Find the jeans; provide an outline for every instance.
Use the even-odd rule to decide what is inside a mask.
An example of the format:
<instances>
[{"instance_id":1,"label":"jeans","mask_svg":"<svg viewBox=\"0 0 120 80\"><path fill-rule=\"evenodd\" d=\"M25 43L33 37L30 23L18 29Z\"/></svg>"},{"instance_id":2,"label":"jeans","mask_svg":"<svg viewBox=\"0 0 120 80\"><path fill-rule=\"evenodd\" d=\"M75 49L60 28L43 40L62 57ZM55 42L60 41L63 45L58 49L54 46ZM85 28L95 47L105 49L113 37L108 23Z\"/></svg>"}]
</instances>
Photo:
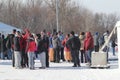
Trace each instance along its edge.
<instances>
[{"instance_id":1,"label":"jeans","mask_svg":"<svg viewBox=\"0 0 120 80\"><path fill-rule=\"evenodd\" d=\"M114 56L115 54L115 47L112 47L112 50Z\"/></svg>"},{"instance_id":2,"label":"jeans","mask_svg":"<svg viewBox=\"0 0 120 80\"><path fill-rule=\"evenodd\" d=\"M38 55L40 59L41 65L42 67L46 67L46 53L44 52L39 53Z\"/></svg>"},{"instance_id":3,"label":"jeans","mask_svg":"<svg viewBox=\"0 0 120 80\"><path fill-rule=\"evenodd\" d=\"M35 56L34 52L28 52L27 55L28 53L28 58L29 68L31 69L32 68L33 70L34 66L34 60Z\"/></svg>"},{"instance_id":4,"label":"jeans","mask_svg":"<svg viewBox=\"0 0 120 80\"><path fill-rule=\"evenodd\" d=\"M12 53L11 49L8 49L7 51L8 59L12 59Z\"/></svg>"},{"instance_id":5,"label":"jeans","mask_svg":"<svg viewBox=\"0 0 120 80\"><path fill-rule=\"evenodd\" d=\"M80 50L81 54L81 63L85 63L84 62L86 63L87 62L86 57L85 51L84 50Z\"/></svg>"},{"instance_id":6,"label":"jeans","mask_svg":"<svg viewBox=\"0 0 120 80\"><path fill-rule=\"evenodd\" d=\"M4 53L2 51L0 57L1 55L1 59L4 59Z\"/></svg>"},{"instance_id":7,"label":"jeans","mask_svg":"<svg viewBox=\"0 0 120 80\"><path fill-rule=\"evenodd\" d=\"M91 49L90 49L86 51L86 54L87 62L90 62L91 64L91 54L93 50Z\"/></svg>"},{"instance_id":8,"label":"jeans","mask_svg":"<svg viewBox=\"0 0 120 80\"><path fill-rule=\"evenodd\" d=\"M14 51L15 64L15 68L21 68L21 52L19 51Z\"/></svg>"}]
</instances>

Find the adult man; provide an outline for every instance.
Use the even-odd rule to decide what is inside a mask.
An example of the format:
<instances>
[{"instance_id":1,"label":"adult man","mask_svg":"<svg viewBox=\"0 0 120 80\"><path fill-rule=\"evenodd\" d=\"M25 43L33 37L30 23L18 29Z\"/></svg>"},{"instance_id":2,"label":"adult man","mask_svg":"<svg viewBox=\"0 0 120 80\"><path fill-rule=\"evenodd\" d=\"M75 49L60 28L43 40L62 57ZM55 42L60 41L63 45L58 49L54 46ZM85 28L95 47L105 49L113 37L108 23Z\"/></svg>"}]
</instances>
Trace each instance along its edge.
<instances>
[{"instance_id":1,"label":"adult man","mask_svg":"<svg viewBox=\"0 0 120 80\"><path fill-rule=\"evenodd\" d=\"M65 61L64 56L64 45L63 47L62 42L64 39L63 33L60 31L58 33L58 37L60 40L61 45L60 50L60 59L63 61Z\"/></svg>"},{"instance_id":2,"label":"adult man","mask_svg":"<svg viewBox=\"0 0 120 80\"><path fill-rule=\"evenodd\" d=\"M46 30L43 30L41 33L41 38L44 42L45 47L45 51L46 55L45 54L46 58L46 67L49 67L49 57L48 53L49 45L49 39L47 35L46 34Z\"/></svg>"},{"instance_id":3,"label":"adult man","mask_svg":"<svg viewBox=\"0 0 120 80\"><path fill-rule=\"evenodd\" d=\"M100 33L96 32L93 39L94 39L94 48L95 52L98 52L99 50L99 34Z\"/></svg>"},{"instance_id":4,"label":"adult man","mask_svg":"<svg viewBox=\"0 0 120 80\"><path fill-rule=\"evenodd\" d=\"M17 69L21 68L21 38L20 33L21 32L17 31L15 36L14 39L14 53L15 65L16 70Z\"/></svg>"},{"instance_id":5,"label":"adult man","mask_svg":"<svg viewBox=\"0 0 120 80\"><path fill-rule=\"evenodd\" d=\"M8 50L8 58L11 59L12 59L12 66L14 67L15 66L15 62L14 55L13 51L14 39L16 33L16 29L13 29L13 33L11 34L9 34L8 41L7 39L6 46Z\"/></svg>"},{"instance_id":6,"label":"adult man","mask_svg":"<svg viewBox=\"0 0 120 80\"><path fill-rule=\"evenodd\" d=\"M80 47L81 45L80 40L76 35L75 37L74 31L71 31L70 35L71 37L67 42L67 46L68 46L70 50L72 55L72 59L74 64L73 67L78 67L76 66L80 67L79 53Z\"/></svg>"},{"instance_id":7,"label":"adult man","mask_svg":"<svg viewBox=\"0 0 120 80\"><path fill-rule=\"evenodd\" d=\"M53 35L52 41L54 52L54 62L59 63L60 61L60 52L61 44L60 40L57 35L59 34L57 33Z\"/></svg>"},{"instance_id":8,"label":"adult man","mask_svg":"<svg viewBox=\"0 0 120 80\"><path fill-rule=\"evenodd\" d=\"M108 29L104 34L103 33L105 43L104 44L108 41L109 33ZM108 57L109 47L109 43L108 43L105 48L104 50L107 54L107 63L108 61Z\"/></svg>"}]
</instances>

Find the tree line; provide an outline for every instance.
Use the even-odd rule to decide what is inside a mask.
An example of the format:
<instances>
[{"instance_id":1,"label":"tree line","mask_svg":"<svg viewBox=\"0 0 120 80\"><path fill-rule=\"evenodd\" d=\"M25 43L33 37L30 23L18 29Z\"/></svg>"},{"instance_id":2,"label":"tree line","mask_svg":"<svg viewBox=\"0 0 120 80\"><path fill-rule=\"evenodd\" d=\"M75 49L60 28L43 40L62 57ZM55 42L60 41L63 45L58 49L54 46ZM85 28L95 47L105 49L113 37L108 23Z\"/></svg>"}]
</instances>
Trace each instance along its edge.
<instances>
[{"instance_id":1,"label":"tree line","mask_svg":"<svg viewBox=\"0 0 120 80\"><path fill-rule=\"evenodd\" d=\"M37 33L42 30L45 29L51 31L54 29L56 29L56 0L1 0L0 3L0 21L10 25L15 26L22 29L26 28L30 29L31 32L35 32ZM93 32L92 33L97 31L102 33L106 31L107 30L111 31L113 28L116 22L119 18L119 16L118 15L114 13L112 14L98 13L94 13L85 7L81 5L76 5L78 4L73 1L75 0L59 0L58 8L59 12L59 30L60 30L65 33L67 33L73 30L78 33L82 31L86 32L87 31Z\"/></svg>"}]
</instances>

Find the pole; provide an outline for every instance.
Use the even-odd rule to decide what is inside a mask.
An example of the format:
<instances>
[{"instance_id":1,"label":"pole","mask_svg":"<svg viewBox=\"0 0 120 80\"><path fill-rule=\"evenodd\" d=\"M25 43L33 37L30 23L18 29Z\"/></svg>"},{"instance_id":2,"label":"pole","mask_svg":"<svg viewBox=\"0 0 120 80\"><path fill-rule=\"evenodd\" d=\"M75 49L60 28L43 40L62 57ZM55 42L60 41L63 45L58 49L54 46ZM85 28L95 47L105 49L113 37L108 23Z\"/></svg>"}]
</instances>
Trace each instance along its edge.
<instances>
[{"instance_id":1,"label":"pole","mask_svg":"<svg viewBox=\"0 0 120 80\"><path fill-rule=\"evenodd\" d=\"M58 6L58 1L60 0L56 0L56 20L57 32L59 31L59 21L58 17L59 13Z\"/></svg>"}]
</instances>

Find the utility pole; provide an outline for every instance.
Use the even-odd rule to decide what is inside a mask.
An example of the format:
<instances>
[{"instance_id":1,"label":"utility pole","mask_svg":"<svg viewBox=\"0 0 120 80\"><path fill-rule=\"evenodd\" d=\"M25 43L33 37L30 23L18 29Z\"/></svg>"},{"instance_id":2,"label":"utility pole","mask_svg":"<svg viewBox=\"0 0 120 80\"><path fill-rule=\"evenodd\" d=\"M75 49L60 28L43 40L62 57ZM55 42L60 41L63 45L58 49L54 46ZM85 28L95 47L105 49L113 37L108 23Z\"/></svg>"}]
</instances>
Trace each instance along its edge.
<instances>
[{"instance_id":1,"label":"utility pole","mask_svg":"<svg viewBox=\"0 0 120 80\"><path fill-rule=\"evenodd\" d=\"M56 20L57 32L59 31L59 19L58 16L59 18L59 13L58 6L59 0L56 0Z\"/></svg>"}]
</instances>

